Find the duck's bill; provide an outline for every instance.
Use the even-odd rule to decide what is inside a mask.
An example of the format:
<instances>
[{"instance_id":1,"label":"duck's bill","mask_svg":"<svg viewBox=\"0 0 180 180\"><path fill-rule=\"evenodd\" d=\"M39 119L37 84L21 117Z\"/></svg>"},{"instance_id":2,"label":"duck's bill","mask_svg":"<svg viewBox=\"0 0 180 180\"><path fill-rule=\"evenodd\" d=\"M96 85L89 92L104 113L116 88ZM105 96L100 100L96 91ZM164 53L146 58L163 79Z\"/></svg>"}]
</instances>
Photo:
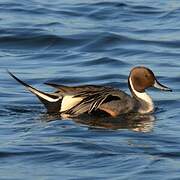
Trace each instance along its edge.
<instances>
[{"instance_id":1,"label":"duck's bill","mask_svg":"<svg viewBox=\"0 0 180 180\"><path fill-rule=\"evenodd\" d=\"M161 84L156 80L153 86L155 88L165 91L172 91L172 89L170 89L170 88L165 86Z\"/></svg>"}]
</instances>

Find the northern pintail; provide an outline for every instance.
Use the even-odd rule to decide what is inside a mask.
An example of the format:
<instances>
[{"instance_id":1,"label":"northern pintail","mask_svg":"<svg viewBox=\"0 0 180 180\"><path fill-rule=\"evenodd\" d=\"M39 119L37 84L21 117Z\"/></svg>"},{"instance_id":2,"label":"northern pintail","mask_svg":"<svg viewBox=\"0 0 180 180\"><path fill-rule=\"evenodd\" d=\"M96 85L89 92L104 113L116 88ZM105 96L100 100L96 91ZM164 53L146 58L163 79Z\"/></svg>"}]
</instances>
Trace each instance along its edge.
<instances>
[{"instance_id":1,"label":"northern pintail","mask_svg":"<svg viewBox=\"0 0 180 180\"><path fill-rule=\"evenodd\" d=\"M153 72L149 69L145 67L140 66L138 67L134 67L130 72L128 79L128 83L130 91L131 91L132 97L124 92L118 89L112 87L108 87L96 85L93 85L69 86L60 85L52 83L45 83L45 84L53 87L58 90L53 93L46 93L39 90L31 86L19 79L14 75L10 72L8 72L12 77L27 88L31 92L36 95L39 99L44 105L49 113L59 113L63 116L70 117L76 117L80 115L85 113L92 114L105 114L114 117L129 113L134 112L142 114L146 114L153 113L154 109L154 104L152 99L146 91L147 88L152 87L162 90L167 91L172 91L171 89L159 83L156 78Z\"/></svg>"}]
</instances>

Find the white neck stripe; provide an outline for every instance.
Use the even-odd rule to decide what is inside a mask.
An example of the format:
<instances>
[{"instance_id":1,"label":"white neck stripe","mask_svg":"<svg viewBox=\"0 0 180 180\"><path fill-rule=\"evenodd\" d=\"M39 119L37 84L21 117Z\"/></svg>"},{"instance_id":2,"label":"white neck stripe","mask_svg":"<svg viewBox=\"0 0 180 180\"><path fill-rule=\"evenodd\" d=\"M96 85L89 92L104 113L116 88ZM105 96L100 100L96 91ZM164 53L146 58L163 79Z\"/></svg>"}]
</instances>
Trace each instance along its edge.
<instances>
[{"instance_id":1,"label":"white neck stripe","mask_svg":"<svg viewBox=\"0 0 180 180\"><path fill-rule=\"evenodd\" d=\"M147 104L148 108L147 110L142 110L140 108L139 112L142 113L147 113L153 111L154 107L154 105L151 97L145 92L143 92L141 93L135 90L133 85L132 82L131 78L130 76L129 80L131 88L133 92L137 97L138 99L139 97L140 101L143 101ZM141 108L143 109L143 107Z\"/></svg>"}]
</instances>

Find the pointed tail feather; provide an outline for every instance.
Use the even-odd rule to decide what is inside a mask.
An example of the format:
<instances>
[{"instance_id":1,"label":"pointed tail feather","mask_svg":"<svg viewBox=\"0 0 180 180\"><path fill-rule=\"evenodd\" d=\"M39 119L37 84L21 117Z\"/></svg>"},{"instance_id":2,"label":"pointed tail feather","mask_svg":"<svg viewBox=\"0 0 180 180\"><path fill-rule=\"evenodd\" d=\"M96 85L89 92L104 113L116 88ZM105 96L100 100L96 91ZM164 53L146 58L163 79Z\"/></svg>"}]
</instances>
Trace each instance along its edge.
<instances>
[{"instance_id":1,"label":"pointed tail feather","mask_svg":"<svg viewBox=\"0 0 180 180\"><path fill-rule=\"evenodd\" d=\"M61 107L62 98L58 96L51 94L40 91L24 82L18 78L9 71L7 71L11 77L15 79L15 80L21 84L27 88L25 89L27 89L38 97L41 102L43 103L46 108L47 108L48 112L59 112Z\"/></svg>"}]
</instances>

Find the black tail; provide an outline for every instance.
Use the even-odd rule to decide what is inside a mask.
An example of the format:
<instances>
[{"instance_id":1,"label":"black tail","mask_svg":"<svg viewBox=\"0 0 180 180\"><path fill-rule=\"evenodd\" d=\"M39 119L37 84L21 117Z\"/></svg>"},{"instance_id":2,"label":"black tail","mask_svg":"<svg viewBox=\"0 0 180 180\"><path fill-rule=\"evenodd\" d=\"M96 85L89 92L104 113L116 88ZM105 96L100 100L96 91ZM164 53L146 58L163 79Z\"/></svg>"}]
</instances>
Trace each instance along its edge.
<instances>
[{"instance_id":1,"label":"black tail","mask_svg":"<svg viewBox=\"0 0 180 180\"><path fill-rule=\"evenodd\" d=\"M8 72L11 77L12 77L17 81L24 86L31 92L36 95L39 99L44 105L47 109L48 112L52 113L59 112L61 107L62 98L56 95L43 92L31 86L19 79L9 71Z\"/></svg>"}]
</instances>

